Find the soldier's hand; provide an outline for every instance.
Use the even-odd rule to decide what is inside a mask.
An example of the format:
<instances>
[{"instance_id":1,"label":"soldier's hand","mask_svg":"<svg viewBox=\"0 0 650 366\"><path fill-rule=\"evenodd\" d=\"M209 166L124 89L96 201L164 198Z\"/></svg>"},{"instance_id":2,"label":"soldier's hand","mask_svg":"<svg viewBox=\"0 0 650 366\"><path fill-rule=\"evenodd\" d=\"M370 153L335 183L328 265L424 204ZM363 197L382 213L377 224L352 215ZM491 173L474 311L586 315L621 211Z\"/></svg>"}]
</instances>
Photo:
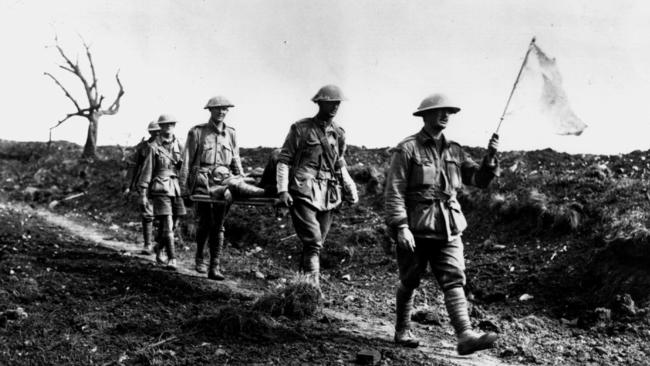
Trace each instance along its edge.
<instances>
[{"instance_id":1,"label":"soldier's hand","mask_svg":"<svg viewBox=\"0 0 650 366\"><path fill-rule=\"evenodd\" d=\"M402 228L398 229L397 236L397 245L401 248L413 252L415 251L415 240L412 233L407 226Z\"/></svg>"},{"instance_id":2,"label":"soldier's hand","mask_svg":"<svg viewBox=\"0 0 650 366\"><path fill-rule=\"evenodd\" d=\"M279 199L282 204L287 207L291 207L293 203L293 199L289 193L289 192L284 191L286 192L281 192L279 195Z\"/></svg>"},{"instance_id":3,"label":"soldier's hand","mask_svg":"<svg viewBox=\"0 0 650 366\"><path fill-rule=\"evenodd\" d=\"M489 157L494 157L496 154L498 150L499 140L499 135L495 133L494 133L491 138L488 144L487 148Z\"/></svg>"},{"instance_id":4,"label":"soldier's hand","mask_svg":"<svg viewBox=\"0 0 650 366\"><path fill-rule=\"evenodd\" d=\"M146 195L140 195L139 203L143 206L147 206L149 205L149 201Z\"/></svg>"}]
</instances>

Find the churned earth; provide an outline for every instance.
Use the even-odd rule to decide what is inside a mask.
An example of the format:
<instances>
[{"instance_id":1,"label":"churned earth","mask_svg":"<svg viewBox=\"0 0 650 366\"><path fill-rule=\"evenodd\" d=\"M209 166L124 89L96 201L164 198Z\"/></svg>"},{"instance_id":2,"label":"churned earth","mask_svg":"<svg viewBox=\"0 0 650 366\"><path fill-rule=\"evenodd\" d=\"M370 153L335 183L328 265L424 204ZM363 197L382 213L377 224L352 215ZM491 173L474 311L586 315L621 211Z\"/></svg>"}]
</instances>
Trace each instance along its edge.
<instances>
[{"instance_id":1,"label":"churned earth","mask_svg":"<svg viewBox=\"0 0 650 366\"><path fill-rule=\"evenodd\" d=\"M465 232L468 284L472 321L477 328L500 332L496 348L468 357L455 356L453 334L438 289L430 275L416 295L415 333L423 339L425 347L415 350L394 347L391 341L397 265L391 253L393 245L384 225L381 192L389 151L350 147L348 159L350 169L361 190L361 203L339 209L322 258L324 306L310 317L271 314L255 304L259 298L288 287L296 276L300 246L285 211L271 207L233 206L227 225L228 244L224 265L229 280L217 284L192 272L194 220L191 213L177 233L182 264L178 271L166 270L139 253L141 243L135 199L122 196L125 148L101 147L98 161L78 162L81 147L64 142L44 143L0 143L0 183L3 189L0 213L0 364L99 364L103 365L224 364L355 364L359 354L377 352L378 364L505 365L511 364L586 365L647 365L650 348L648 217L649 207L647 151L617 156L567 155L550 150L501 153L503 174L486 192L469 188L460 197L471 227ZM244 165L252 172L264 166L271 148L243 149ZM476 148L469 150L477 161L484 150Z\"/></svg>"}]
</instances>

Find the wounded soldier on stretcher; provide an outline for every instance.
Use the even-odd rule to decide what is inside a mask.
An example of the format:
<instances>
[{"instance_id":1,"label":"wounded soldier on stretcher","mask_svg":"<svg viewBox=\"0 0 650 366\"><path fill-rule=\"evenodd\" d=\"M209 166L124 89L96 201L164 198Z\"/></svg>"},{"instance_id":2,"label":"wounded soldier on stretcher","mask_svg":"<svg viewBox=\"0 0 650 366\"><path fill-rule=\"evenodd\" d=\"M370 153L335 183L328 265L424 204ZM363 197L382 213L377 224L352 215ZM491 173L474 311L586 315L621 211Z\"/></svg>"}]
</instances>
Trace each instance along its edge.
<instances>
[{"instance_id":1,"label":"wounded soldier on stretcher","mask_svg":"<svg viewBox=\"0 0 650 366\"><path fill-rule=\"evenodd\" d=\"M210 174L212 180L209 185L209 193L212 198L230 200L230 193L234 199L243 199L253 197L263 197L267 196L264 188L262 188L250 183L254 182L254 179L245 177L241 175L233 175L227 167L223 166L217 166ZM230 191L229 195L226 191Z\"/></svg>"}]
</instances>

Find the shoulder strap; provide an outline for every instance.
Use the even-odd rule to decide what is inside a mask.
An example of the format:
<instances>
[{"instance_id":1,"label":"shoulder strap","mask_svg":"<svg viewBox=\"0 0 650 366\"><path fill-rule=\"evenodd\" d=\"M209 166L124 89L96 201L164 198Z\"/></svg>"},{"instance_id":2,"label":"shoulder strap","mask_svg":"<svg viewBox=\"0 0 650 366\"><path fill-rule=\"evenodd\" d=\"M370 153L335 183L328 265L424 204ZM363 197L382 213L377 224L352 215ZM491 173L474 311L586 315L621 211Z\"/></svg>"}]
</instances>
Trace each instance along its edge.
<instances>
[{"instance_id":1,"label":"shoulder strap","mask_svg":"<svg viewBox=\"0 0 650 366\"><path fill-rule=\"evenodd\" d=\"M328 141L324 133L319 126L316 126L315 130L321 144L325 157L325 159L333 175L336 171L335 169L334 158L334 154Z\"/></svg>"},{"instance_id":2,"label":"shoulder strap","mask_svg":"<svg viewBox=\"0 0 650 366\"><path fill-rule=\"evenodd\" d=\"M155 146L159 154L165 157L171 161L172 161L173 164L176 164L177 162L170 153L161 146L157 144Z\"/></svg>"}]
</instances>

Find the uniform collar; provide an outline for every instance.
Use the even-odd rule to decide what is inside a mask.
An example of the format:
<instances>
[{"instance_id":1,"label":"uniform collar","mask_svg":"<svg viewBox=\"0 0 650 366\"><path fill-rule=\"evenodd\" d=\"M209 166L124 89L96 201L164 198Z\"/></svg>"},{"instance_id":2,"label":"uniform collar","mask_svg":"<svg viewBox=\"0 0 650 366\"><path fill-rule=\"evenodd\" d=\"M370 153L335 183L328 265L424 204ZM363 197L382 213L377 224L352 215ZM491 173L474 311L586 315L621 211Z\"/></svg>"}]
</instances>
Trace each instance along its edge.
<instances>
[{"instance_id":1,"label":"uniform collar","mask_svg":"<svg viewBox=\"0 0 650 366\"><path fill-rule=\"evenodd\" d=\"M225 122L222 123L220 129L217 125L211 118L208 123L208 124L212 130L213 130L220 135L225 136L225 131L227 127Z\"/></svg>"},{"instance_id":2,"label":"uniform collar","mask_svg":"<svg viewBox=\"0 0 650 366\"><path fill-rule=\"evenodd\" d=\"M334 126L334 122L333 120L329 122L320 119L316 116L315 115L312 119L315 124L320 127L324 129L326 129Z\"/></svg>"},{"instance_id":3,"label":"uniform collar","mask_svg":"<svg viewBox=\"0 0 650 366\"><path fill-rule=\"evenodd\" d=\"M436 141L433 137L434 133L425 125L420 131L418 134L418 138L424 143L431 143L435 144L437 142ZM440 138L440 143L441 141L443 147L448 147L449 145L444 135L444 134L441 133Z\"/></svg>"}]
</instances>

